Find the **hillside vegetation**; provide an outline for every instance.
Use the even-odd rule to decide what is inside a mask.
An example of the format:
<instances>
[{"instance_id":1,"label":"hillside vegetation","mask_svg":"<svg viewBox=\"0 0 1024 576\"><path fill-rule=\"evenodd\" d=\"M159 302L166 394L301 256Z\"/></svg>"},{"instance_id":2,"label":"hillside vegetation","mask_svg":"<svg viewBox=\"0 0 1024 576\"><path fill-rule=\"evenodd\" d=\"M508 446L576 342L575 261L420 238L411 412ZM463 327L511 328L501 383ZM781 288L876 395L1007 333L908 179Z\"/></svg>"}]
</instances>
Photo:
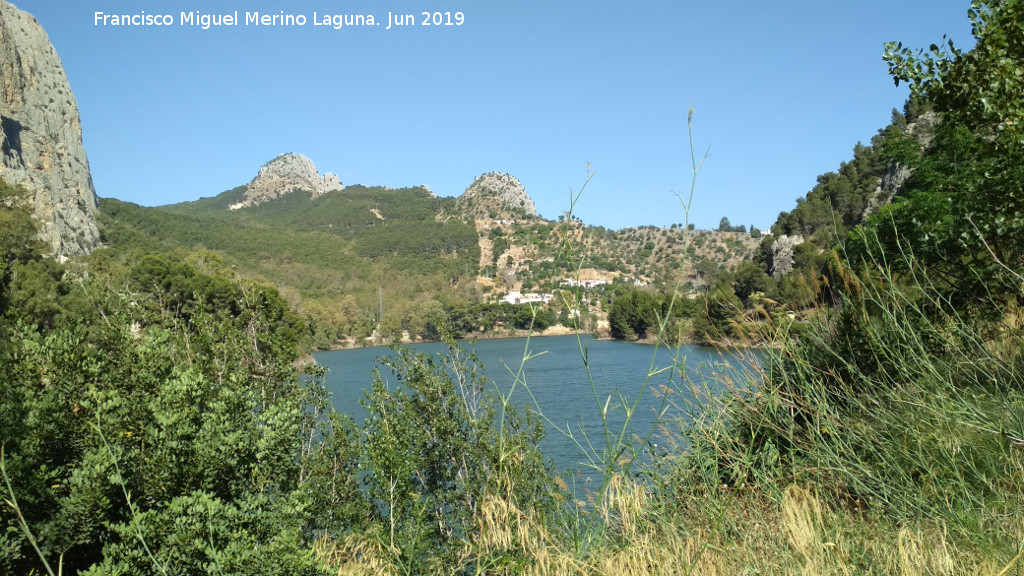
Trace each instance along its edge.
<instances>
[{"instance_id":1,"label":"hillside vegetation","mask_svg":"<svg viewBox=\"0 0 1024 576\"><path fill-rule=\"evenodd\" d=\"M475 192L471 199L438 198L423 188L396 189L353 186L310 199L306 194L287 194L255 206L229 210L245 196L244 186L210 198L151 209L103 198L100 207L107 239L120 252L138 249L171 252L191 262L230 269L245 277L274 284L308 324L304 346L324 348L343 340L363 342L374 333L378 339L437 338L442 328L457 336L503 329L541 329L559 323L599 331L614 300L638 286L662 299L677 288L700 290L750 257L757 242L746 233L693 231L685 245L683 229L631 228L618 231L584 225L573 218L547 221L520 208L513 210L499 204L484 192ZM528 310L515 310L499 302L511 292L558 293L537 318ZM566 280L603 279L609 286L583 292L563 290ZM582 260L565 259L564 247L569 240L577 244Z\"/></svg>"}]
</instances>

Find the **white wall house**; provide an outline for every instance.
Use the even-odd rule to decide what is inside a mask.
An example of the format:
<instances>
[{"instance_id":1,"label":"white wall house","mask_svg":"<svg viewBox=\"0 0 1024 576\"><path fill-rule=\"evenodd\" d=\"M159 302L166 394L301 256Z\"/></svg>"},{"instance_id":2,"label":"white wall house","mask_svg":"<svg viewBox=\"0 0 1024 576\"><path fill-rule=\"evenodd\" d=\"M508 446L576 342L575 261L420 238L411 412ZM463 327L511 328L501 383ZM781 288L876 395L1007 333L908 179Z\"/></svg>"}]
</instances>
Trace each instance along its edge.
<instances>
[{"instance_id":1,"label":"white wall house","mask_svg":"<svg viewBox=\"0 0 1024 576\"><path fill-rule=\"evenodd\" d=\"M547 303L555 296L550 293L526 293L524 294L518 291L511 291L503 297L502 301L512 304Z\"/></svg>"},{"instance_id":2,"label":"white wall house","mask_svg":"<svg viewBox=\"0 0 1024 576\"><path fill-rule=\"evenodd\" d=\"M561 285L565 286L566 285L572 287L581 287L589 289L608 284L608 280L579 280L571 279L562 281Z\"/></svg>"}]
</instances>

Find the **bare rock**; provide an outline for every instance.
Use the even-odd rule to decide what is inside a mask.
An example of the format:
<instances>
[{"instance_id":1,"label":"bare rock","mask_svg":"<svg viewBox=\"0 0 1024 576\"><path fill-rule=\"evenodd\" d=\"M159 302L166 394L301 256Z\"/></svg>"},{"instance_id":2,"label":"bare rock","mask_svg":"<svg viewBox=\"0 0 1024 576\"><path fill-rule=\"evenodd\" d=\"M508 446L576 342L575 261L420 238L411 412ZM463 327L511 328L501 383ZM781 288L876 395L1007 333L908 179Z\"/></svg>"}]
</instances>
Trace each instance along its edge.
<instances>
[{"instance_id":1,"label":"bare rock","mask_svg":"<svg viewBox=\"0 0 1024 576\"><path fill-rule=\"evenodd\" d=\"M770 261L771 275L776 281L780 281L785 275L792 271L794 262L794 247L804 242L803 236L797 234L795 235L780 235L773 242L771 246L771 252L769 256Z\"/></svg>"},{"instance_id":2,"label":"bare rock","mask_svg":"<svg viewBox=\"0 0 1024 576\"><path fill-rule=\"evenodd\" d=\"M83 143L81 123L76 101L61 62L48 37L35 18L4 0L0 0L0 136L0 178L28 190L36 218L41 222L41 237L60 256L89 253L101 244L96 221L97 200Z\"/></svg>"},{"instance_id":3,"label":"bare rock","mask_svg":"<svg viewBox=\"0 0 1024 576\"><path fill-rule=\"evenodd\" d=\"M868 200L861 218L866 219L903 192L903 187L913 171L908 167L899 163L891 163L886 169L878 186ZM906 133L915 138L919 143L922 149L927 149L933 140L936 129L941 119L940 114L930 111L921 115L913 122L907 125Z\"/></svg>"},{"instance_id":4,"label":"bare rock","mask_svg":"<svg viewBox=\"0 0 1024 576\"><path fill-rule=\"evenodd\" d=\"M908 167L900 163L892 163L887 166L886 171L883 175L878 186L867 201L862 216L862 220L867 218L878 210L883 206L891 202L896 195L902 190L904 184L913 171Z\"/></svg>"},{"instance_id":5,"label":"bare rock","mask_svg":"<svg viewBox=\"0 0 1024 576\"><path fill-rule=\"evenodd\" d=\"M310 159L300 154L287 153L279 156L263 165L256 176L247 187L243 201L229 206L231 210L257 205L292 192L305 191L311 194L312 199L332 191L343 190L343 185L335 174L327 173L321 176Z\"/></svg>"},{"instance_id":6,"label":"bare rock","mask_svg":"<svg viewBox=\"0 0 1024 576\"><path fill-rule=\"evenodd\" d=\"M928 111L917 117L914 121L907 125L907 133L914 137L920 142L922 149L926 149L930 147L936 131L943 117L938 113L933 111Z\"/></svg>"},{"instance_id":7,"label":"bare rock","mask_svg":"<svg viewBox=\"0 0 1024 576\"><path fill-rule=\"evenodd\" d=\"M518 179L505 173L493 172L478 176L459 198L456 204L463 210L477 217L485 218L492 214L502 217L518 217L536 218L537 214L535 205Z\"/></svg>"}]
</instances>

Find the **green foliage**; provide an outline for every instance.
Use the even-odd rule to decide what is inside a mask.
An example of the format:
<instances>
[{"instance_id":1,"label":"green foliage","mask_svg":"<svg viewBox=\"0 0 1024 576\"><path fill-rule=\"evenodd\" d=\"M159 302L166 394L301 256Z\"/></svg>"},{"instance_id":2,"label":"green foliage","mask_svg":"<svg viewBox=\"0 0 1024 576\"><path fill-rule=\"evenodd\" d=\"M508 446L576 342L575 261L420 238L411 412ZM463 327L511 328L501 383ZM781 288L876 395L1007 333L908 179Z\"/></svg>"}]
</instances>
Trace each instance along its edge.
<instances>
[{"instance_id":1,"label":"green foliage","mask_svg":"<svg viewBox=\"0 0 1024 576\"><path fill-rule=\"evenodd\" d=\"M745 305L749 305L750 296L758 292L771 298L774 292L774 281L761 268L750 262L745 262L738 267L729 277L731 281L733 292Z\"/></svg>"},{"instance_id":2,"label":"green foliage","mask_svg":"<svg viewBox=\"0 0 1024 576\"><path fill-rule=\"evenodd\" d=\"M608 315L611 333L614 338L626 339L645 338L648 330L654 326L657 320L657 306L654 296L647 291L637 290L629 290L624 294L617 297L613 302Z\"/></svg>"},{"instance_id":3,"label":"green foliage","mask_svg":"<svg viewBox=\"0 0 1024 576\"><path fill-rule=\"evenodd\" d=\"M999 143L1024 145L1024 102L1021 98L1024 79L1024 5L1019 0L973 0L968 13L976 46L967 53L957 49L951 39L943 46L932 44L926 52L923 48L915 52L901 43L891 42L886 44L883 59L888 62L890 74L897 85L902 81L908 82L913 93L934 102L938 109L949 114L953 122L966 125L986 133L996 135Z\"/></svg>"},{"instance_id":4,"label":"green foliage","mask_svg":"<svg viewBox=\"0 0 1024 576\"><path fill-rule=\"evenodd\" d=\"M27 191L20 187L11 186L0 178L0 315L4 312L9 305L11 282L18 277L17 265L25 266L29 262L38 262L42 254L46 252L45 246L37 239L38 227L32 215Z\"/></svg>"},{"instance_id":5,"label":"green foliage","mask_svg":"<svg viewBox=\"0 0 1024 576\"><path fill-rule=\"evenodd\" d=\"M360 308L352 295L346 295L339 300L321 299L307 299L301 303L300 312L305 318L308 326L312 347L320 349L328 349L334 342L344 339L347 335L360 340L370 336L374 328L373 319L366 315Z\"/></svg>"},{"instance_id":6,"label":"green foliage","mask_svg":"<svg viewBox=\"0 0 1024 576\"><path fill-rule=\"evenodd\" d=\"M17 300L4 321L14 347L7 362L0 363L0 440L5 448L5 469L27 522L48 562L70 572L92 567L93 573L194 573L216 565L224 570L271 574L313 573L307 542L309 531L351 527L368 514L356 491L354 458L341 420L322 417L329 404L318 379L302 384L290 363L296 354L297 325L276 290L200 273L188 265L163 256L147 255L128 273L116 258L100 253L88 278L79 278L77 293L57 294L58 320L50 326L22 321L36 313L32 300ZM0 565L6 573L26 573L41 562L6 510L0 519L6 552ZM114 278L127 278L131 293L111 292L108 287ZM330 515L309 507L312 502L330 504ZM70 314L87 301L93 313ZM51 262L29 261L23 266L58 266ZM313 488L334 485L334 491L321 493ZM275 553L256 562L262 551Z\"/></svg>"},{"instance_id":7,"label":"green foliage","mask_svg":"<svg viewBox=\"0 0 1024 576\"><path fill-rule=\"evenodd\" d=\"M10 269L11 276L8 288L8 298L10 307L18 311L23 320L51 327L56 321L62 310L56 302L70 289L67 282L62 281L63 270L53 260L43 259L14 263Z\"/></svg>"},{"instance_id":8,"label":"green foliage","mask_svg":"<svg viewBox=\"0 0 1024 576\"><path fill-rule=\"evenodd\" d=\"M756 402L736 406L728 435L718 447L718 482L731 486L813 482L838 506L851 504L899 523L918 518L944 518L946 528L984 544L1003 538L980 527L1002 525L1001 514L1020 507L1020 482L1015 479L1013 450L1024 426L1014 406L1020 402L1023 378L1017 350L1011 359L995 353L984 326L974 324L945 303L936 283L904 283L879 261L845 294L844 306L821 314L794 339L779 349L767 349L763 358L765 379ZM1020 332L1003 335L1000 348L1011 351L1020 346ZM761 460L754 456L771 452L774 458ZM704 442L712 436L697 432Z\"/></svg>"},{"instance_id":9,"label":"green foliage","mask_svg":"<svg viewBox=\"0 0 1024 576\"><path fill-rule=\"evenodd\" d=\"M990 571L1007 573L1019 563L1020 534L1014 523L1022 504L1020 444L1024 429L1019 410L1022 388L1020 314L1022 251L1018 202L1022 185L1019 124L1024 24L1021 1L976 2L969 12L978 46L969 53L930 47L930 56L889 45L886 56L895 80L912 82L915 94L907 106L908 116L919 120L925 111L937 111L936 128L928 128L927 147L906 132L907 120L894 114L894 124L860 156L865 168L825 177L792 214L782 214L774 232L810 236L814 244L794 250L794 270L778 284L776 296L787 304L814 307L808 320L798 316L780 323L775 346L765 349L754 391L728 387L723 411L703 408L698 417L706 426L689 428L670 502L702 499L716 516L730 514L730 502L742 493L762 494L785 508L791 485L813 486L824 510L855 510L859 520L904 530L934 523L959 546L1001 558ZM902 195L846 234L867 188L880 160L913 170ZM849 560L854 572L870 572L879 562L864 548ZM719 283L708 296L708 325L713 318L711 300L729 296ZM692 393L714 396L712 387ZM968 565L964 573L984 570ZM747 281L757 277L742 269Z\"/></svg>"},{"instance_id":10,"label":"green foliage","mask_svg":"<svg viewBox=\"0 0 1024 576\"><path fill-rule=\"evenodd\" d=\"M737 261L753 248L748 241L711 236L702 248L690 248L700 259L677 253L683 232L644 227L621 234L599 227L585 227L574 216L560 226L535 218L494 226L486 233L492 244L493 259L481 268L479 240L474 224L461 220L453 198L436 198L420 188L398 190L352 186L339 193L329 193L312 199L304 193L289 194L255 206L229 211L245 192L240 188L194 202L156 208L145 208L112 200L100 201L106 236L119 250L172 252L203 271L232 271L256 281L275 284L306 325L299 342L305 349L324 349L346 340L361 343L375 331L377 321L385 321L377 333L394 339L405 332L412 338L437 339L436 323L425 317L445 317L456 336L491 328L540 329L557 323L558 310L520 311L449 305L455 301L483 302L476 280L479 275L497 280L500 287L549 292L556 289L561 279L576 277L579 265L560 256L564 240L575 237L589 246L585 267L670 283L678 274L696 275L689 262L704 259L716 274L726 269L721 260ZM420 312L425 302L441 302L445 314ZM184 290L176 298L188 293L187 280L164 289ZM383 296L385 317L378 318L378 296ZM465 313L472 308L483 315L470 320Z\"/></svg>"},{"instance_id":11,"label":"green foliage","mask_svg":"<svg viewBox=\"0 0 1024 576\"><path fill-rule=\"evenodd\" d=\"M815 187L803 198L797 198L797 206L793 211L781 213L772 229L775 235L785 234L790 235L799 234L814 241L821 248L830 248L845 236L845 231L863 220L865 210L878 185L886 166L885 160L879 149L885 138L877 135L870 146L856 145L853 151L853 161L842 163L838 172L832 172L819 176Z\"/></svg>"},{"instance_id":12,"label":"green foliage","mask_svg":"<svg viewBox=\"0 0 1024 576\"><path fill-rule=\"evenodd\" d=\"M457 285L462 278L474 277L480 256L475 229L461 222L437 219L449 201L432 197L422 189L394 190L358 187L347 188L343 194L328 194L313 200L302 194L290 194L255 207L229 211L225 206L237 197L237 190L224 193L221 197L159 208L145 208L113 200L101 200L100 209L108 238L119 248L129 251L135 249L192 252L216 251L225 266L297 291L302 299L330 300L340 305L346 296L353 296L364 315L371 318L380 285L388 288L388 299L409 299L425 289L438 293ZM396 275L406 281L394 282Z\"/></svg>"},{"instance_id":13,"label":"green foliage","mask_svg":"<svg viewBox=\"0 0 1024 576\"><path fill-rule=\"evenodd\" d=\"M476 516L488 491L503 485L512 487L505 495L520 509L550 515L554 504L550 472L536 445L543 438L543 427L513 414L509 405L499 406L485 388L486 382L478 372L475 357L465 358L464 351L454 347L440 359L398 348L398 357L385 361L398 381L392 384L379 372L374 375L372 392L367 392L363 402L369 414L364 430L363 479L381 530L380 537L397 556L396 561L411 573L436 573L440 567L428 564L428 559L457 568L459 545L480 536Z\"/></svg>"},{"instance_id":14,"label":"green foliage","mask_svg":"<svg viewBox=\"0 0 1024 576\"><path fill-rule=\"evenodd\" d=\"M930 276L957 305L988 309L988 302L1004 303L1017 289L1024 261L1020 256L1024 247L1024 168L1021 163L1024 106L1019 95L1024 92L1024 4L1018 1L974 1L969 13L976 42L974 50L962 52L949 43L949 52L933 44L927 54L889 43L885 57L896 82L908 81L917 97L931 103L941 119L927 148L906 135L894 137L886 149L890 158L914 170L906 185L906 195L870 219L850 243L851 259L867 261L877 259L880 252L913 254L913 262L928 268Z\"/></svg>"},{"instance_id":15,"label":"green foliage","mask_svg":"<svg viewBox=\"0 0 1024 576\"><path fill-rule=\"evenodd\" d=\"M0 323L0 440L7 497L0 511L0 573L26 574L52 569L85 574L326 574L311 550L313 539L378 543L350 555L355 562L379 559L403 573L486 573L568 565L583 573L615 572L602 561L628 556L636 542L675 536L669 555L641 557L650 571L665 557L694 569L712 544L731 554L749 522L789 514L782 495L789 484L815 486L827 508L816 523L844 510L871 529L880 524L906 530L933 520L960 539L980 541L982 549L1018 553L1021 500L1021 349L1018 297L1021 247L1015 209L1022 175L1012 161L1012 141L968 123L973 113L943 124L924 151L894 124L879 147L864 148L836 174L823 176L805 202L779 222L813 238L794 250L794 271L778 284L750 262L731 269L706 254L739 251L739 243L703 235L695 269L710 291L693 301L674 290L621 284L545 307L481 304L461 279L474 275L479 257L470 225L442 219L452 203L415 194L405 207L389 191L356 188L351 199L330 195L312 209L298 194L255 210L223 211L240 191L158 211L105 200L110 236L119 247L95 252L87 272L41 258L33 222L6 186L0 215L0 248L4 261ZM345 335L369 335L380 288L387 302L380 331L432 339L498 329L541 329L556 322L571 325L572 306L611 297L609 318L616 336L671 341L686 328L704 343L740 336L738 328L772 297L801 308L832 302L812 320L771 318L777 339L756 358L760 376L736 386L733 371L719 373L706 390L675 388L687 375L679 348L665 376L661 408L684 401L680 447L660 448L645 437L634 443L630 419L613 436L606 402L594 392L608 447L598 466L604 472L637 470L646 446L654 449L633 493L610 475L591 505L565 503L538 448L544 430L529 412L521 419L504 399L491 396L474 358L455 346L439 357L399 350L362 401L370 416L362 429L333 411L318 368L301 378L292 364L303 339L325 346ZM855 223L883 154L915 168L909 194L851 234L847 263L830 250ZM546 286L574 267L547 262L556 234L546 223L530 222L491 239L532 250L521 282ZM618 233L579 228L586 242L630 242L629 254L672 260L673 234L647 227ZM1010 28L1018 3L991 5L980 24ZM859 572L869 572L874 533L864 551L830 543ZM603 255L594 261L632 274L653 263ZM634 404L616 391L618 407L632 415L649 384L646 380ZM487 517L485 503L506 505L506 518ZM695 523L706 507L714 513L714 524ZM756 571L787 571L775 558ZM492 554L479 542L506 536ZM262 274L288 288L278 291L256 277ZM1001 324L990 321L1003 308L1013 311ZM1003 33L980 31L995 46Z\"/></svg>"},{"instance_id":16,"label":"green foliage","mask_svg":"<svg viewBox=\"0 0 1024 576\"><path fill-rule=\"evenodd\" d=\"M698 302L698 310L695 316L692 329L694 339L698 342L704 344L716 344L720 339L736 336L736 320L743 309L743 304L727 282L718 282L707 295Z\"/></svg>"},{"instance_id":17,"label":"green foliage","mask_svg":"<svg viewBox=\"0 0 1024 576\"><path fill-rule=\"evenodd\" d=\"M715 229L720 232L733 232L746 233L747 229L745 225L732 226L728 218L724 216L721 220L719 226Z\"/></svg>"},{"instance_id":18,"label":"green foliage","mask_svg":"<svg viewBox=\"0 0 1024 576\"><path fill-rule=\"evenodd\" d=\"M182 574L239 573L259 575L321 575L325 573L307 549L300 522L301 510L280 510L281 506L264 498L251 496L241 501L222 500L207 492L197 492L172 498L164 507L148 510L134 516L129 523L116 526L115 530L121 541L105 546L103 560L82 573L91 576L133 574L152 574L175 573ZM137 545L141 539L155 550L152 557ZM160 570L164 567L171 567L169 571Z\"/></svg>"},{"instance_id":19,"label":"green foliage","mask_svg":"<svg viewBox=\"0 0 1024 576\"><path fill-rule=\"evenodd\" d=\"M355 244L355 250L361 256L372 258L401 255L418 259L443 256L449 254L471 253L476 248L478 252L476 230L472 227L460 222L437 223L433 222L410 222L385 226L381 225L370 228Z\"/></svg>"},{"instance_id":20,"label":"green foliage","mask_svg":"<svg viewBox=\"0 0 1024 576\"><path fill-rule=\"evenodd\" d=\"M310 553L313 536L361 533L389 540L395 561L423 574L440 564L457 567L464 540L479 534L478 516L484 493L497 487L521 509L553 514L556 502L547 463L536 449L544 430L531 415L524 419L489 395L472 359L468 366L457 348L439 361L404 351L392 365L403 385L397 389L377 388L367 399L371 419L362 431L332 409L318 369L302 380L291 364L306 326L275 289L236 278L219 254L200 250L183 260L166 254L97 250L87 278L39 256L17 261L12 303L0 323L12 346L0 369L0 441L11 503L0 512L0 572L27 573L54 566L73 574L191 574L195 573L318 574L323 570ZM441 337L459 319L447 317L463 305L430 301L409 309L402 326L425 337ZM557 320L552 310L534 311L528 306L495 305L463 314L476 320L490 312L495 322L538 329ZM384 501L381 486L401 477L401 491ZM352 299L337 322L359 315ZM49 314L50 322L25 322ZM39 301L22 297L36 291Z\"/></svg>"}]
</instances>

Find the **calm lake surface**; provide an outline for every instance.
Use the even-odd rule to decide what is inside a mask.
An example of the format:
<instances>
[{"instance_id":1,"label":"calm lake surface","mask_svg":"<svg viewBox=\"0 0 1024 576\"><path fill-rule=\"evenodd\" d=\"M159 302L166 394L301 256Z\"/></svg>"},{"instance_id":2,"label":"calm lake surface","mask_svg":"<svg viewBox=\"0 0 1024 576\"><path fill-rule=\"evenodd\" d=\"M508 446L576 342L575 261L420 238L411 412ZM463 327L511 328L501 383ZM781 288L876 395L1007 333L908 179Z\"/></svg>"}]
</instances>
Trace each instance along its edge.
<instances>
[{"instance_id":1,"label":"calm lake surface","mask_svg":"<svg viewBox=\"0 0 1024 576\"><path fill-rule=\"evenodd\" d=\"M631 422L630 436L645 437L653 428L659 411L666 412L661 421L687 421L686 410L691 409L694 399L689 390L691 385L721 393L724 389L718 381L723 374L736 378L747 366L750 355L698 347L685 347L679 350L658 349L655 357L655 347L618 341L593 340L590 336L545 337L481 340L474 346L467 342L460 344L468 350L475 349L491 389L506 395L515 385L510 401L521 410L527 406L544 414L547 434L541 445L543 452L554 461L559 470L586 469L587 451L601 453L606 446L601 414L607 402L608 417L614 431L621 431L627 410L622 400L627 400L630 406L643 391ZM389 348L365 348L317 353L315 357L320 365L328 368L327 385L337 409L352 416L359 425L367 415L360 403L364 390L370 390L373 368L379 368L382 376L392 387L398 383L391 371L376 361L383 356L395 356ZM443 343L412 344L413 349L436 355L447 350ZM527 354L532 357L523 365L522 376L517 384L515 375ZM687 384L673 365L686 366ZM675 390L667 396L651 392L664 387ZM664 445L665 440L657 433L651 442ZM589 359L590 373L589 378L583 355ZM678 353L679 363L673 361Z\"/></svg>"}]
</instances>

